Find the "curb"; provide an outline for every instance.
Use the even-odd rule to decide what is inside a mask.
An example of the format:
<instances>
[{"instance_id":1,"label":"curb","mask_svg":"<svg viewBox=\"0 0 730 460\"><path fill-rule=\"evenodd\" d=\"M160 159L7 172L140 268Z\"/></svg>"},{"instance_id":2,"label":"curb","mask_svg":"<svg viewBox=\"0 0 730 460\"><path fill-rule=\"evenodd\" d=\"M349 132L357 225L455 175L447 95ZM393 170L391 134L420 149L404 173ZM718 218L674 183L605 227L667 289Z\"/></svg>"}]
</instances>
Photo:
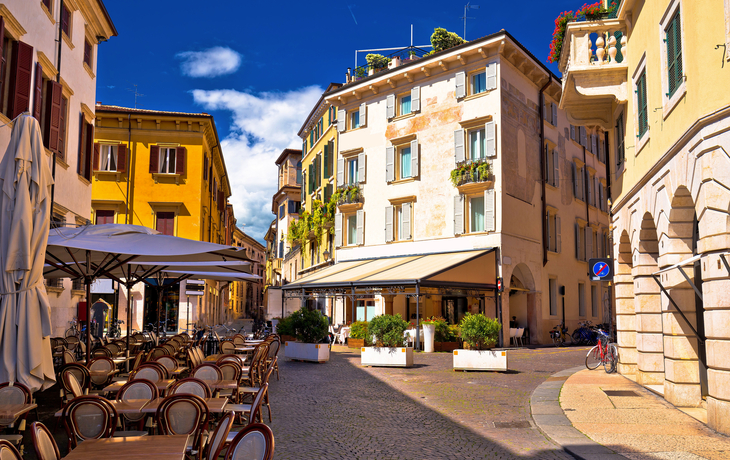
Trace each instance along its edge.
<instances>
[{"instance_id":1,"label":"curb","mask_svg":"<svg viewBox=\"0 0 730 460\"><path fill-rule=\"evenodd\" d=\"M561 408L559 401L560 393L565 380L579 371L583 370L586 366L577 366L554 374L535 389L530 398L530 405L531 415L536 426L548 439L560 447L566 452L576 458L587 460L625 460L625 457L592 440L574 427Z\"/></svg>"}]
</instances>

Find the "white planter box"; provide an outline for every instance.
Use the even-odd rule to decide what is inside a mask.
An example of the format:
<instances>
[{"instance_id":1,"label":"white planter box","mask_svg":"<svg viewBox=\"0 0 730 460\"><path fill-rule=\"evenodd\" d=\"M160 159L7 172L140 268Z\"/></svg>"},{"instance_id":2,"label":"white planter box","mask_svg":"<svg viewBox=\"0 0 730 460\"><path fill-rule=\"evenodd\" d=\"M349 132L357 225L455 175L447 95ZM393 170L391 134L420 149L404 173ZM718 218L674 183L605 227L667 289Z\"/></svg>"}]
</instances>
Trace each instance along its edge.
<instances>
[{"instance_id":1,"label":"white planter box","mask_svg":"<svg viewBox=\"0 0 730 460\"><path fill-rule=\"evenodd\" d=\"M453 351L453 366L454 370L481 370L506 371L508 367L507 350L482 350L484 351L472 350L458 349Z\"/></svg>"},{"instance_id":2,"label":"white planter box","mask_svg":"<svg viewBox=\"0 0 730 460\"><path fill-rule=\"evenodd\" d=\"M322 363L329 361L330 356L330 352L328 344L316 344L310 343L288 342L290 341L284 343L284 356L289 359Z\"/></svg>"},{"instance_id":3,"label":"white planter box","mask_svg":"<svg viewBox=\"0 0 730 460\"><path fill-rule=\"evenodd\" d=\"M361 365L366 366L399 367L413 367L413 347L363 347L361 350Z\"/></svg>"}]
</instances>

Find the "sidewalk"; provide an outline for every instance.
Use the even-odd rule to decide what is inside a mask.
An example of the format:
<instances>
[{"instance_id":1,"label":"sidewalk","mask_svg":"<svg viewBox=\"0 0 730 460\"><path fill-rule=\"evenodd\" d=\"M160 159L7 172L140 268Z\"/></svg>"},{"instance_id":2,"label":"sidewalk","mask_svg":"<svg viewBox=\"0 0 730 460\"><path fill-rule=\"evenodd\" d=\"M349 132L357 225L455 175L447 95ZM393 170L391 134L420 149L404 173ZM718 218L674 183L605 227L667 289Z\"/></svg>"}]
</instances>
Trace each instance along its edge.
<instances>
[{"instance_id":1,"label":"sidewalk","mask_svg":"<svg viewBox=\"0 0 730 460\"><path fill-rule=\"evenodd\" d=\"M629 458L634 460L673 459L691 460L704 459L716 460L730 458L730 438L715 432L655 394L619 374L606 374L602 368L592 371L579 367L555 374L536 389L531 398L532 415L536 424L546 436L576 457L596 460Z\"/></svg>"}]
</instances>

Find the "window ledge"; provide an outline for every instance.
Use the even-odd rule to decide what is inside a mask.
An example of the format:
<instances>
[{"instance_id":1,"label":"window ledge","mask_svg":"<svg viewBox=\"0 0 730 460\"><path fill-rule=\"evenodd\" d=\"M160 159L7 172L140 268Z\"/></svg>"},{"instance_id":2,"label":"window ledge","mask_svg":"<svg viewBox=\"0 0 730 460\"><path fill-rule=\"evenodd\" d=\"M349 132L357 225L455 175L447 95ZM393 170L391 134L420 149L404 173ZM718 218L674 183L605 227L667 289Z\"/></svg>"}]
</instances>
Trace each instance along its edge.
<instances>
[{"instance_id":1,"label":"window ledge","mask_svg":"<svg viewBox=\"0 0 730 460\"><path fill-rule=\"evenodd\" d=\"M49 293L53 293L60 296L60 295L64 290L64 288L60 287L58 287L46 286L46 292Z\"/></svg>"},{"instance_id":2,"label":"window ledge","mask_svg":"<svg viewBox=\"0 0 730 460\"><path fill-rule=\"evenodd\" d=\"M52 26L56 24L56 22L44 3L42 1L40 2L41 8L51 22Z\"/></svg>"},{"instance_id":3,"label":"window ledge","mask_svg":"<svg viewBox=\"0 0 730 460\"><path fill-rule=\"evenodd\" d=\"M665 94L663 98L663 117L664 121L668 117L679 102L685 95L687 91L686 86L686 81L683 81L679 88L675 92L670 98Z\"/></svg>"},{"instance_id":4,"label":"window ledge","mask_svg":"<svg viewBox=\"0 0 730 460\"><path fill-rule=\"evenodd\" d=\"M84 68L92 80L95 79L95 74L86 62L84 62L83 65Z\"/></svg>"},{"instance_id":5,"label":"window ledge","mask_svg":"<svg viewBox=\"0 0 730 460\"><path fill-rule=\"evenodd\" d=\"M93 172L93 174L97 181L99 180L103 180L107 178L112 177L118 182L122 173L123 172L115 171L98 170Z\"/></svg>"},{"instance_id":6,"label":"window ledge","mask_svg":"<svg viewBox=\"0 0 730 460\"><path fill-rule=\"evenodd\" d=\"M0 123L1 123L10 127L11 131L14 124L13 120L9 119L6 115L0 112Z\"/></svg>"},{"instance_id":7,"label":"window ledge","mask_svg":"<svg viewBox=\"0 0 730 460\"><path fill-rule=\"evenodd\" d=\"M359 210L363 208L364 203L360 202L358 203L347 203L338 205L338 208L341 213L348 213L353 212Z\"/></svg>"},{"instance_id":8,"label":"window ledge","mask_svg":"<svg viewBox=\"0 0 730 460\"><path fill-rule=\"evenodd\" d=\"M80 290L72 289L71 291L71 295L74 296L85 296L85 294L86 294L84 290Z\"/></svg>"},{"instance_id":9,"label":"window ledge","mask_svg":"<svg viewBox=\"0 0 730 460\"><path fill-rule=\"evenodd\" d=\"M467 101L480 98L485 96L491 93L494 90L487 90L480 93L475 94L471 94L463 98L460 100Z\"/></svg>"},{"instance_id":10,"label":"window ledge","mask_svg":"<svg viewBox=\"0 0 730 460\"><path fill-rule=\"evenodd\" d=\"M406 119L413 117L418 113L416 112L410 112L412 113L397 116L389 120L392 122L394 122Z\"/></svg>"},{"instance_id":11,"label":"window ledge","mask_svg":"<svg viewBox=\"0 0 730 460\"><path fill-rule=\"evenodd\" d=\"M157 183L158 183L160 179L174 179L177 186L179 183L181 174L171 173L152 173L153 178L156 184Z\"/></svg>"},{"instance_id":12,"label":"window ledge","mask_svg":"<svg viewBox=\"0 0 730 460\"><path fill-rule=\"evenodd\" d=\"M78 179L83 183L86 185L91 185L91 181L87 179L83 176L81 174L77 174Z\"/></svg>"},{"instance_id":13,"label":"window ledge","mask_svg":"<svg viewBox=\"0 0 730 460\"><path fill-rule=\"evenodd\" d=\"M416 177L407 177L409 178L399 179L395 180L388 183L390 185L395 185L408 183L417 181L416 180Z\"/></svg>"},{"instance_id":14,"label":"window ledge","mask_svg":"<svg viewBox=\"0 0 730 460\"><path fill-rule=\"evenodd\" d=\"M410 239L396 240L390 241L386 241L386 244L394 244L403 243L412 242L415 240L412 238L408 238Z\"/></svg>"},{"instance_id":15,"label":"window ledge","mask_svg":"<svg viewBox=\"0 0 730 460\"><path fill-rule=\"evenodd\" d=\"M63 39L71 50L73 50L75 47L72 42L69 36L64 32L62 32L62 37Z\"/></svg>"},{"instance_id":16,"label":"window ledge","mask_svg":"<svg viewBox=\"0 0 730 460\"><path fill-rule=\"evenodd\" d=\"M357 131L363 129L364 127L365 126L361 125L356 128L353 128L347 129L342 133L348 132L346 133Z\"/></svg>"},{"instance_id":17,"label":"window ledge","mask_svg":"<svg viewBox=\"0 0 730 460\"><path fill-rule=\"evenodd\" d=\"M650 137L650 130L648 130L639 138L637 138L636 143L636 151L635 156L638 156L641 151L648 142Z\"/></svg>"},{"instance_id":18,"label":"window ledge","mask_svg":"<svg viewBox=\"0 0 730 460\"><path fill-rule=\"evenodd\" d=\"M466 195L473 194L478 192L482 192L488 189L494 188L494 180L489 180L481 182L472 182L465 184L457 186L459 193Z\"/></svg>"}]
</instances>

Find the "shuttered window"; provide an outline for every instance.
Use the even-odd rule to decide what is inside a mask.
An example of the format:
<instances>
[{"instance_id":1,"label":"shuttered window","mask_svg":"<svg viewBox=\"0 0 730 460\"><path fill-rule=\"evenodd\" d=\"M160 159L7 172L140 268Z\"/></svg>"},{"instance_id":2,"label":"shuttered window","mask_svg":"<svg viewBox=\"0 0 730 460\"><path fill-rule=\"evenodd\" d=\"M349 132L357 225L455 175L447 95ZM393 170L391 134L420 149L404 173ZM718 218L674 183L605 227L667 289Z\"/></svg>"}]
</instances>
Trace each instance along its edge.
<instances>
[{"instance_id":1,"label":"shuttered window","mask_svg":"<svg viewBox=\"0 0 730 460\"><path fill-rule=\"evenodd\" d=\"M113 210L98 210L94 213L96 214L96 220L95 225L109 224L114 224L114 214L115 214Z\"/></svg>"},{"instance_id":2,"label":"shuttered window","mask_svg":"<svg viewBox=\"0 0 730 460\"><path fill-rule=\"evenodd\" d=\"M61 23L61 29L70 39L71 29L70 31L71 23L71 14L70 12L63 2L61 2L61 11L60 15Z\"/></svg>"},{"instance_id":3,"label":"shuttered window","mask_svg":"<svg viewBox=\"0 0 730 460\"><path fill-rule=\"evenodd\" d=\"M665 32L666 38L668 81L669 98L673 96L677 89L682 84L683 78L682 49L681 29L680 16L680 11L678 10L670 22Z\"/></svg>"},{"instance_id":4,"label":"shuttered window","mask_svg":"<svg viewBox=\"0 0 730 460\"><path fill-rule=\"evenodd\" d=\"M640 138L648 131L648 107L646 83L646 70L644 70L637 80L636 83L637 100L638 120L638 137Z\"/></svg>"},{"instance_id":5,"label":"shuttered window","mask_svg":"<svg viewBox=\"0 0 730 460\"><path fill-rule=\"evenodd\" d=\"M86 123L83 113L79 115L80 119L78 160L77 165L77 173L87 180L91 181L92 169L92 161L94 144L93 140L94 136L94 129L93 124Z\"/></svg>"},{"instance_id":6,"label":"shuttered window","mask_svg":"<svg viewBox=\"0 0 730 460\"><path fill-rule=\"evenodd\" d=\"M92 68L92 57L93 47L89 40L85 38L84 45L84 58L83 62L90 68Z\"/></svg>"},{"instance_id":7,"label":"shuttered window","mask_svg":"<svg viewBox=\"0 0 730 460\"><path fill-rule=\"evenodd\" d=\"M62 118L63 104L62 86L58 83L54 81L48 81L46 85L46 99L45 101L43 138L45 147L52 151L58 152Z\"/></svg>"},{"instance_id":8,"label":"shuttered window","mask_svg":"<svg viewBox=\"0 0 730 460\"><path fill-rule=\"evenodd\" d=\"M161 234L166 235L174 236L174 224L175 212L156 212L156 230L160 232Z\"/></svg>"},{"instance_id":9,"label":"shuttered window","mask_svg":"<svg viewBox=\"0 0 730 460\"><path fill-rule=\"evenodd\" d=\"M13 42L13 53L10 72L9 107L9 118L13 119L22 113L30 109L30 99L32 87L33 47L22 42Z\"/></svg>"}]
</instances>

